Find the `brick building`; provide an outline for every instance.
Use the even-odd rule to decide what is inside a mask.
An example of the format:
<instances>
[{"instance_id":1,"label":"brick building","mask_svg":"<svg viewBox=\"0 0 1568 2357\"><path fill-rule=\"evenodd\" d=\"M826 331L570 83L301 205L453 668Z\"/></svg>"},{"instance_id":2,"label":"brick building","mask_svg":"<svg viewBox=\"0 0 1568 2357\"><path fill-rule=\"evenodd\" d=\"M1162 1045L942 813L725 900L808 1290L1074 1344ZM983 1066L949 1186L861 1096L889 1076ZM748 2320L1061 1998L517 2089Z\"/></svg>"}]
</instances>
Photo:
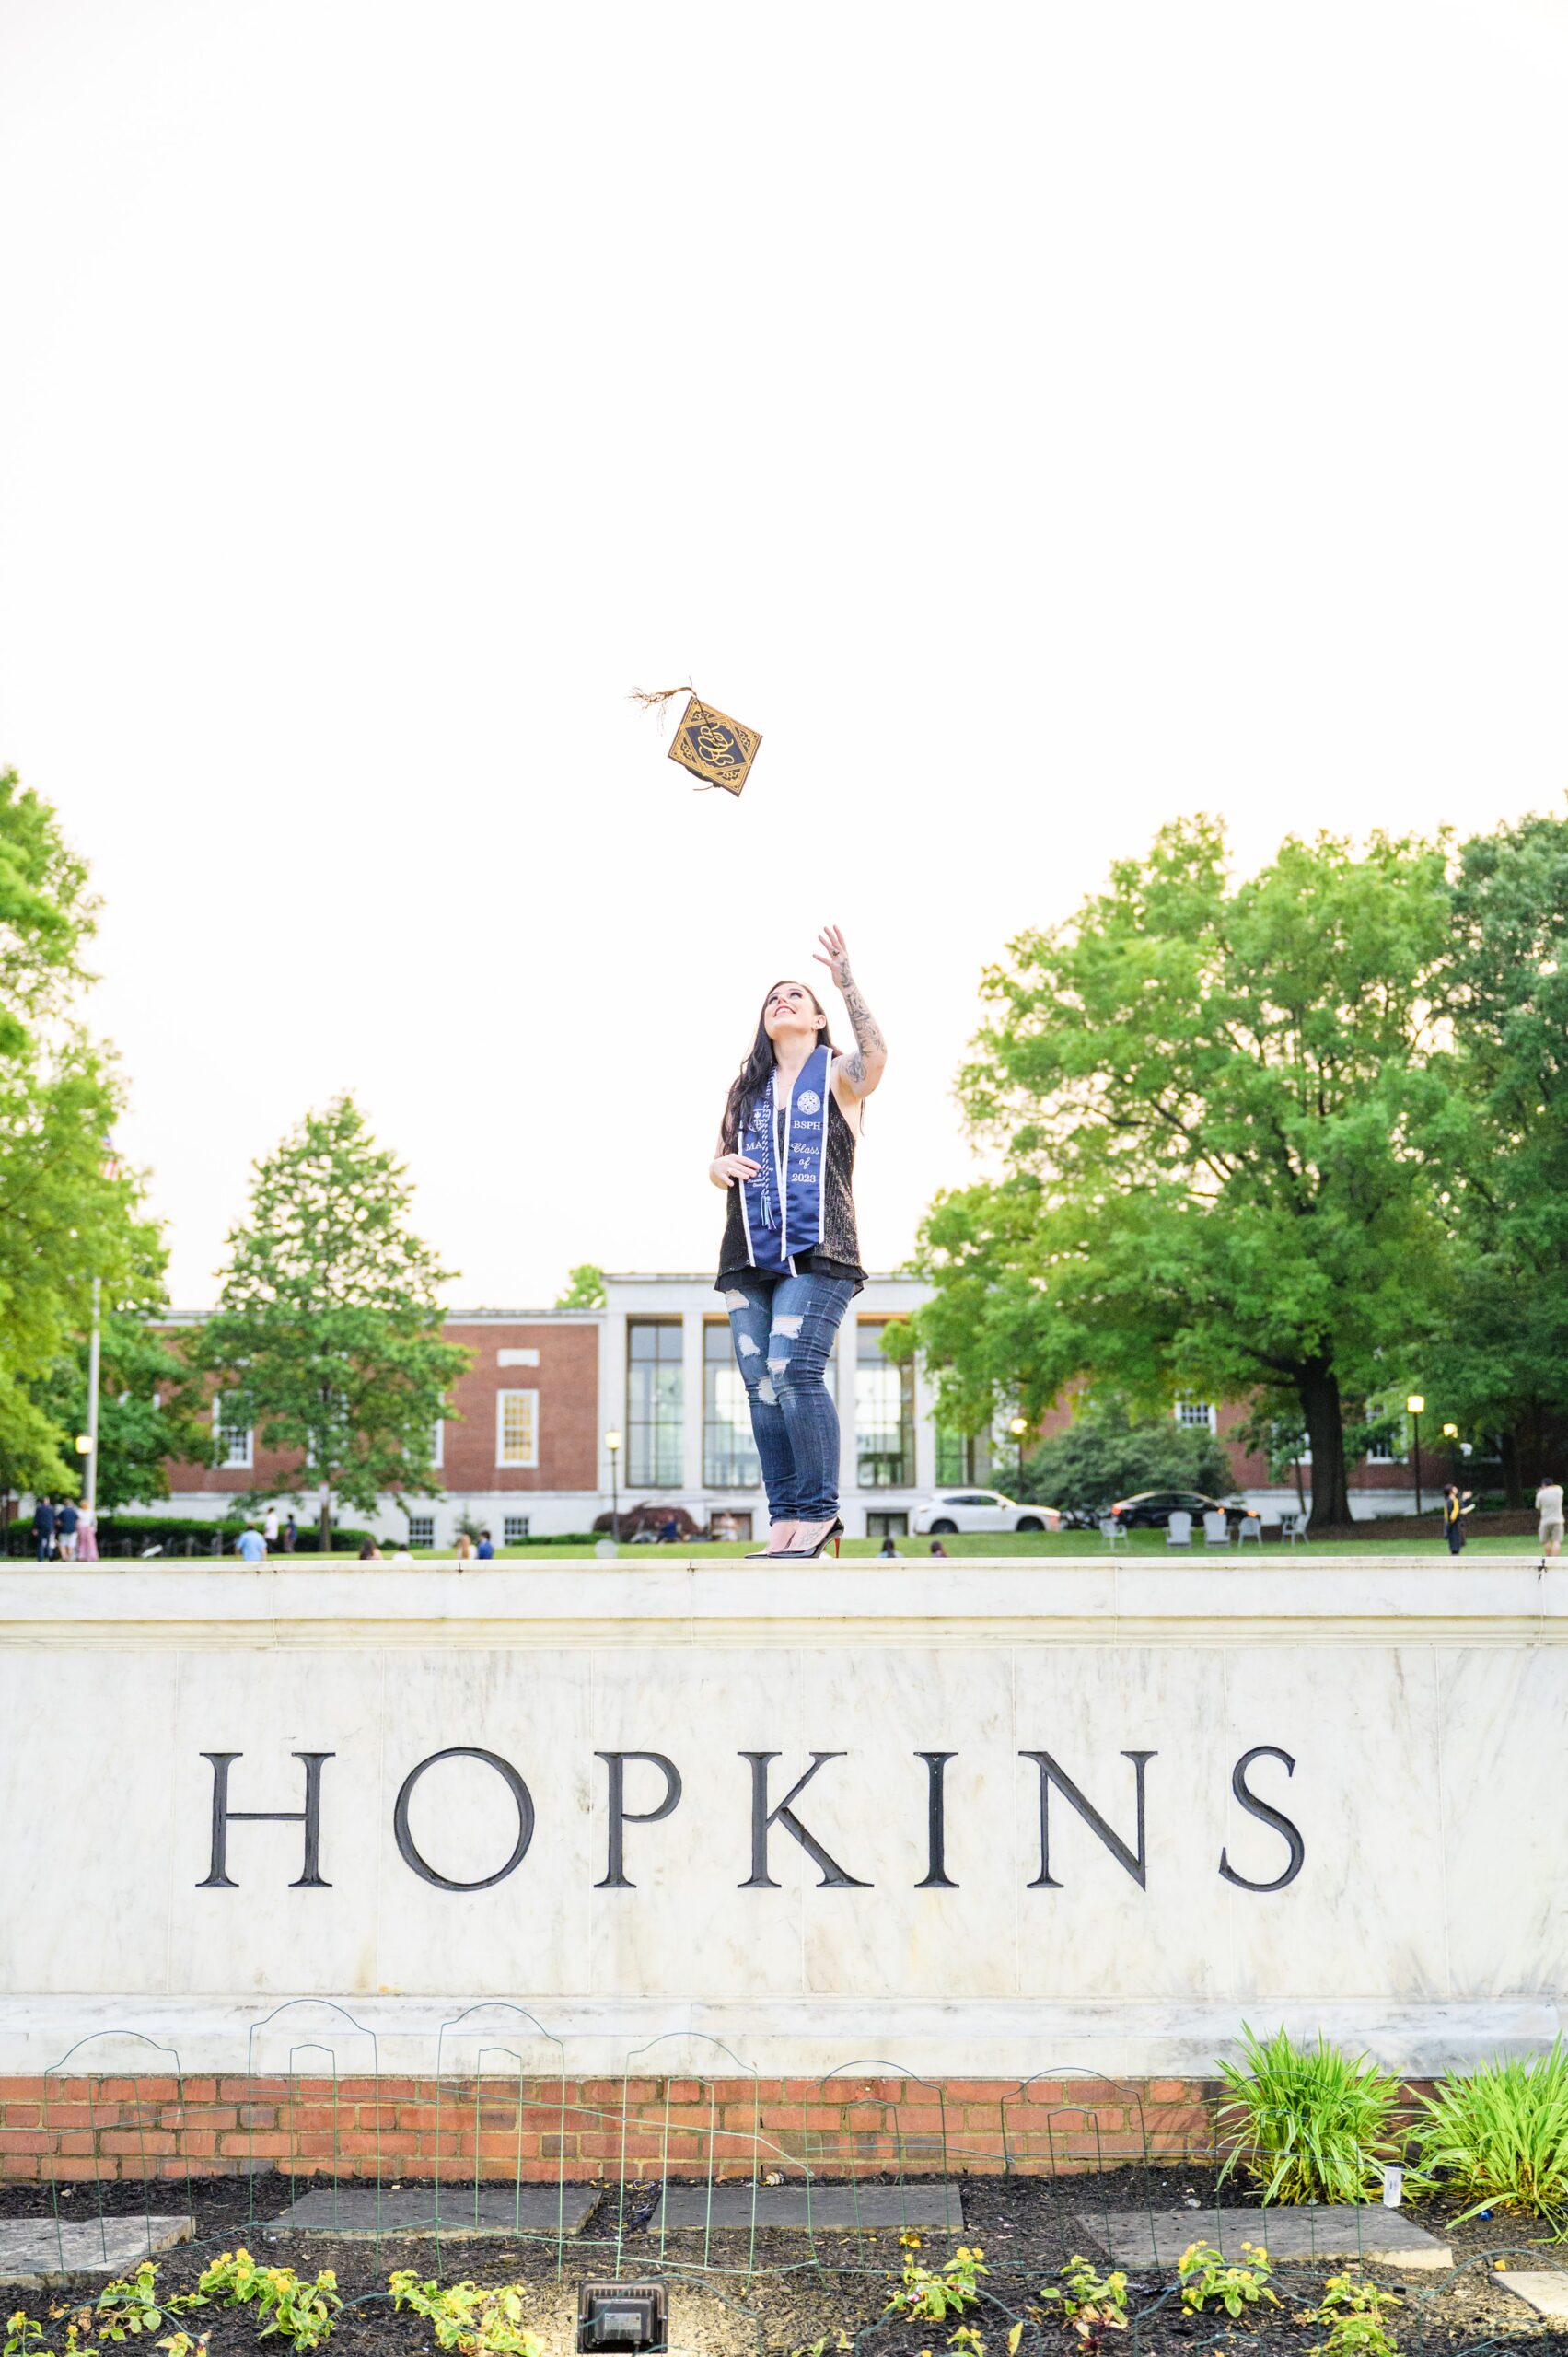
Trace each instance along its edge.
<instances>
[{"instance_id":1,"label":"brick building","mask_svg":"<svg viewBox=\"0 0 1568 2357\"><path fill-rule=\"evenodd\" d=\"M761 1536L766 1523L744 1395L732 1359L727 1320L710 1277L691 1274L610 1275L602 1309L455 1309L444 1333L473 1354L437 1436L436 1460L446 1490L437 1499L384 1500L370 1523L381 1537L449 1548L462 1518L488 1527L499 1546L534 1537L586 1532L612 1506L651 1502L684 1508L701 1527L727 1511L743 1536ZM967 1441L938 1434L924 1372L885 1356L883 1334L927 1298L928 1287L912 1277L872 1276L843 1322L830 1371L842 1427L842 1507L850 1536L902 1535L914 1504L939 1483L992 1482L1006 1490L1017 1460L1011 1439ZM228 1431L221 1466L171 1464L169 1513L215 1518L257 1488L285 1499L292 1467L263 1450L250 1431ZM1389 1457L1352 1468L1351 1487L1360 1515L1407 1511L1412 1499L1408 1468ZM1266 1466L1231 1445L1234 1487L1271 1515L1297 1504L1295 1487L1270 1482ZM1241 1409L1184 1399L1173 1411L1179 1422L1205 1423L1223 1438L1243 1420ZM1047 1417L1045 1430L1060 1429L1071 1411L1062 1407ZM607 1434L620 1435L613 1474ZM202 1313L184 1313L175 1323L199 1325Z\"/></svg>"}]
</instances>

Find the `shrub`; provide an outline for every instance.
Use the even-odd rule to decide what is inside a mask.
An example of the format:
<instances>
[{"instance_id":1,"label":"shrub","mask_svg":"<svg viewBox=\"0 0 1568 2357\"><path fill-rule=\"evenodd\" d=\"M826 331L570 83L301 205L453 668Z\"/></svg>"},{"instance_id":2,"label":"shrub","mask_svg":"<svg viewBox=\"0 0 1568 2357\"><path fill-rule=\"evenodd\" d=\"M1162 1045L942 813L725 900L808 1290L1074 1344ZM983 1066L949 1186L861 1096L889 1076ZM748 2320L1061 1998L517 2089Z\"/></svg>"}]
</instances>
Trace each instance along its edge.
<instances>
[{"instance_id":1,"label":"shrub","mask_svg":"<svg viewBox=\"0 0 1568 2357\"><path fill-rule=\"evenodd\" d=\"M1420 2165L1424 2176L1441 2172L1474 2200L1464 2217L1492 2207L1532 2213L1549 2220L1561 2235L1568 2232L1568 2058L1560 2037L1547 2054L1505 2061L1499 2058L1466 2076L1445 2076L1432 2097L1423 2099L1424 2115L1414 2132Z\"/></svg>"},{"instance_id":2,"label":"shrub","mask_svg":"<svg viewBox=\"0 0 1568 2357\"><path fill-rule=\"evenodd\" d=\"M1355 2202L1368 2199L1380 2182L1380 2159L1392 2150L1391 2125L1400 2095L1397 2083L1362 2057L1353 2058L1320 2038L1311 2047L1295 2045L1283 2028L1271 2039L1260 2039L1244 2025L1241 2040L1246 2068L1221 2061L1217 2067L1234 2098L1218 2114L1221 2124L1231 2123L1234 2141L1220 2171L1222 2180L1238 2165L1261 2189L1263 2200L1294 2203L1322 2201Z\"/></svg>"}]
</instances>

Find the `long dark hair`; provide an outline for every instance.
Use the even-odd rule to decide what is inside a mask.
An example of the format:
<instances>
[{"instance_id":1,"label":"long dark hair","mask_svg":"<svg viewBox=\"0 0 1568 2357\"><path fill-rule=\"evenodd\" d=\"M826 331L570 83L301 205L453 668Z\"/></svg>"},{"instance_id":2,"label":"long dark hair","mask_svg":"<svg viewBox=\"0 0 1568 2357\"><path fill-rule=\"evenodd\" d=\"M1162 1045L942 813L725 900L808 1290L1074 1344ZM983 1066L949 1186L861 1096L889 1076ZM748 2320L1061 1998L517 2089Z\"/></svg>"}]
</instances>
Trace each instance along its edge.
<instances>
[{"instance_id":1,"label":"long dark hair","mask_svg":"<svg viewBox=\"0 0 1568 2357\"><path fill-rule=\"evenodd\" d=\"M749 1124L756 1101L770 1090L776 1060L773 1045L765 1028L765 1010L769 999L784 981L796 979L784 976L766 991L754 1040L729 1090L721 1128L721 1138L725 1153L738 1151L738 1140ZM827 1011L809 984L802 983L818 1015L823 1016L823 1028L818 1032L818 1044L825 1044L833 1057L839 1052L830 1038L827 1024Z\"/></svg>"}]
</instances>

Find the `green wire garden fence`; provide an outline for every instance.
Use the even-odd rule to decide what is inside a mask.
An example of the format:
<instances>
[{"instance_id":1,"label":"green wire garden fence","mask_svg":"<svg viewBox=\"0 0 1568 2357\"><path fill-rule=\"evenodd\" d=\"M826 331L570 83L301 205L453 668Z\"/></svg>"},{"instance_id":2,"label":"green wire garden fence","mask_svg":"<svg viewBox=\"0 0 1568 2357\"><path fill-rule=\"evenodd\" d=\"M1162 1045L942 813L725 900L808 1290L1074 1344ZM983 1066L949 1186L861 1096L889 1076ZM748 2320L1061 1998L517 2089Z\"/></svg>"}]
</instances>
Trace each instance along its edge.
<instances>
[{"instance_id":1,"label":"green wire garden fence","mask_svg":"<svg viewBox=\"0 0 1568 2357\"><path fill-rule=\"evenodd\" d=\"M338 2266L349 2311L374 2316L394 2263L442 2281L523 2279L537 2289L547 2347L567 2349L580 2280L661 2278L671 2290L670 2351L827 2348L902 2354L947 2345L955 2320L916 2323L883 2311L900 2275L901 2232L920 2235L922 2263L937 2269L961 2247L983 2246L988 2273L965 2317L990 2356L1077 2348L1039 2292L1078 2252L1108 2268L1129 2214L1147 2221L1152 2263L1130 2266L1127 2324L1112 2343L1131 2357L1168 2344L1194 2356L1258 2335L1204 2315L1183 2320L1175 2265L1184 2240L1223 2242L1225 2212L1258 2200L1237 2178L1222 2181L1209 2114L1151 2104L1143 2088L1066 2064L1003 2083L943 2084L877 2058L853 2057L810 2081L767 2078L720 2041L682 2029L620 2048L620 2068L602 2073L524 2006L490 2001L448 2014L422 2040L419 2068L403 2033L389 2070L377 2033L334 2002L306 1998L277 2006L237 2038L232 2070L186 2070L177 2045L142 2026L97 2027L31 2081L9 2080L3 2132L10 2154L38 2171L0 2184L0 2219L32 2218L62 2274L110 2264L118 2232L139 2219L162 2274L195 2273L208 2255L243 2244L285 2264L302 2253ZM1520 2333L1467 2315L1498 2265L1568 2279L1568 2251L1538 2222L1516 2221L1513 2234L1407 2287L1394 2331L1400 2350L1474 2357ZM1318 2218L1306 2218L1306 2250L1276 2274L1286 2315L1315 2279L1372 2262L1385 2212L1356 2211L1351 2247L1317 2248Z\"/></svg>"}]
</instances>

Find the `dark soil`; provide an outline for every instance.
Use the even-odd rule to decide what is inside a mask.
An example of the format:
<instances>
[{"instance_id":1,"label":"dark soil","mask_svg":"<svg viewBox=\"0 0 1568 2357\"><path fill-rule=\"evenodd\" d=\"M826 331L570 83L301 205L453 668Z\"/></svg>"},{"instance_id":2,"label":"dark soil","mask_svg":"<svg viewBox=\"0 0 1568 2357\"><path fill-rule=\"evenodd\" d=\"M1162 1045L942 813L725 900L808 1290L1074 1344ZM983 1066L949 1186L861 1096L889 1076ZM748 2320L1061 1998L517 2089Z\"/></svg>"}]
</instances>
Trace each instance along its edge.
<instances>
[{"instance_id":1,"label":"dark soil","mask_svg":"<svg viewBox=\"0 0 1568 2357\"><path fill-rule=\"evenodd\" d=\"M391 2312L388 2273L404 2266L447 2281L517 2282L529 2287L528 2320L555 2357L574 2349L577 2283L587 2276L660 2274L670 2283L670 2351L696 2357L774 2357L844 2333L875 2357L912 2357L946 2349L957 2321L878 2324L901 2262L896 2233L657 2233L632 2223L650 2211L656 2189L628 2189L619 2269L616 2244L620 2188L601 2188L599 2207L582 2236L563 2245L527 2238L351 2238L304 2232L274 2243L261 2238L260 2224L321 2181L263 2176L151 2185L122 2183L60 2191L63 2220L156 2210L193 2212L197 2239L158 2258L159 2291L189 2290L214 2254L246 2242L259 2259L294 2266L303 2277L331 2267L347 2304L328 2348L332 2357L424 2357L435 2344L424 2321ZM1024 2320L1021 2352L1078 2357L1082 2345L1039 2305L1039 2289L1074 2250L1104 2261L1093 2220L1110 2209L1193 2207L1193 2239L1202 2235L1204 2212L1248 2200L1236 2184L1217 2190L1211 2171L1134 2167L1077 2177L978 2176L964 2179L965 2235L925 2234L921 2260L938 2267L962 2239L985 2250L987 2298L969 2318L983 2334L987 2357L1002 2357L1013 2323ZM1496 2218L1447 2226L1459 2202L1408 2205L1411 2219L1450 2242L1457 2261L1451 2274L1367 2267L1367 2275L1402 2294L1391 2330L1407 2357L1429 2348L1447 2357L1524 2340L1541 2351L1568 2350L1568 2332L1551 2328L1492 2280L1497 2258L1518 2269L1568 2264L1568 2246L1553 2246L1541 2221ZM1251 2357L1303 2357L1323 2334L1299 2318L1344 2260L1282 2264L1273 2278L1282 2304L1260 2327L1232 2326L1223 2314L1184 2320L1167 2275L1143 2274L1131 2286L1135 2329L1109 2337L1101 2357L1200 2357L1207 2349L1244 2350ZM210 2335L212 2357L267 2357L249 2311L206 2308L180 2322ZM95 2293L102 2278L80 2277L67 2288L6 2295L6 2304L45 2317ZM10 2185L0 2190L0 2217L53 2216L52 2189Z\"/></svg>"}]
</instances>

